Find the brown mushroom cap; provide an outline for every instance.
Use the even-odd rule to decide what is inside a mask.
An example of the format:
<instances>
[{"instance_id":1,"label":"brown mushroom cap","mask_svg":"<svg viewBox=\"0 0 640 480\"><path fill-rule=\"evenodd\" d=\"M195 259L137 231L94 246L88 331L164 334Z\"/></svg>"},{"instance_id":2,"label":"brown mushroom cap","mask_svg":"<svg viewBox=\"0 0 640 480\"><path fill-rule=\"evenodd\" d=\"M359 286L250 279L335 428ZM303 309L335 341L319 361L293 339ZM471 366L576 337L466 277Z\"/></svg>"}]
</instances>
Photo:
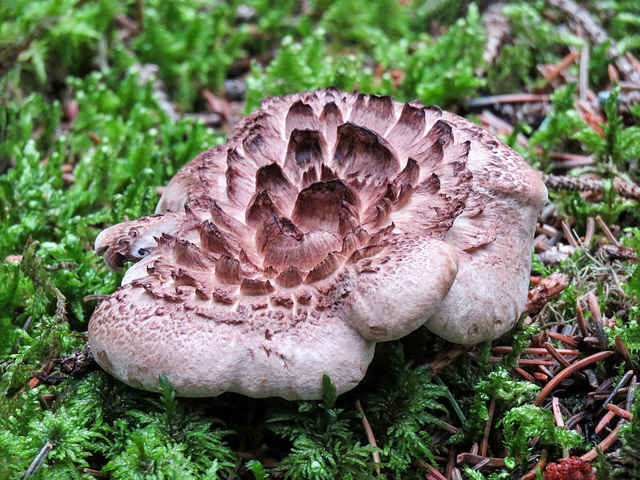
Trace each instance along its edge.
<instances>
[{"instance_id":1,"label":"brown mushroom cap","mask_svg":"<svg viewBox=\"0 0 640 480\"><path fill-rule=\"evenodd\" d=\"M332 88L283 97L271 97L235 127L226 143L202 153L180 171L166 187L155 214L108 228L96 238L96 248L111 268L119 268L128 260L138 261L124 276L123 286L98 306L89 325L90 344L100 365L122 381L139 388L158 390L158 374L165 374L180 396L210 396L229 391L257 397L278 396L289 399L320 398L322 374L328 374L340 393L353 388L364 375L377 342L400 338L423 325L449 341L471 344L498 337L517 320L526 300L535 219L546 200L546 189L537 174L514 151L470 121L415 101L404 105L388 97L343 92Z\"/></svg>"}]
</instances>

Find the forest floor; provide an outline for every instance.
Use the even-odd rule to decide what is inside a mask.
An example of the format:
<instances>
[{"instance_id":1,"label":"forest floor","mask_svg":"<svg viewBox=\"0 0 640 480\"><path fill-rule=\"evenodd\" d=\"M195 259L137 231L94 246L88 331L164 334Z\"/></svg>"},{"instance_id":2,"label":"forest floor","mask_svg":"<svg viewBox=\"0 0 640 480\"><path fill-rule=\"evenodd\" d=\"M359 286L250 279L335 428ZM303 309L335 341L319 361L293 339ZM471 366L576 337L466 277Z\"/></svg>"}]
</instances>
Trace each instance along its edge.
<instances>
[{"instance_id":1,"label":"forest floor","mask_svg":"<svg viewBox=\"0 0 640 480\"><path fill-rule=\"evenodd\" d=\"M256 0L219 2L200 0L13 0L0 4L0 260L0 479L122 478L127 479L344 479L370 478L602 480L640 478L640 402L633 402L640 366L640 9L636 0L487 2L406 0ZM161 394L139 391L117 381L98 368L86 346L88 320L100 300L117 289L124 274L110 271L92 249L97 234L107 226L153 213L164 184L197 153L223 142L233 125L269 95L282 95L329 86L391 96L401 101L420 99L473 120L519 152L542 175L550 196L537 224L529 300L517 327L501 338L468 349L452 345L421 329L398 341L379 344L365 380L351 392L338 396L327 382L322 401L291 402L226 394L210 399L177 399L167 383Z\"/></svg>"}]
</instances>

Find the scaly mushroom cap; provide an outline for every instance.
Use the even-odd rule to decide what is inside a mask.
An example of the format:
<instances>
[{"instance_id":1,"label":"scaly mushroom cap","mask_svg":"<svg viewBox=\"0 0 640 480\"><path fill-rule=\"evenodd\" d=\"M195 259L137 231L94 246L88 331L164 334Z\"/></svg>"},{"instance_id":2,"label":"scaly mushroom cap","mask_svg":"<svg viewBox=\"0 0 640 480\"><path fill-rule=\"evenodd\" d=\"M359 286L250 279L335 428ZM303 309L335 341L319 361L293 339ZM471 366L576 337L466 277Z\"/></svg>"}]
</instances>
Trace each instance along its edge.
<instances>
[{"instance_id":1,"label":"scaly mushroom cap","mask_svg":"<svg viewBox=\"0 0 640 480\"><path fill-rule=\"evenodd\" d=\"M471 344L497 337L512 327L526 301L535 218L546 200L546 190L538 175L511 149L470 121L415 101L403 104L382 96L342 92L334 88L264 100L259 110L246 117L234 130L225 144L201 153L172 179L159 202L156 214L107 228L96 239L96 248L111 268L121 268L125 261L138 261L124 276L123 286L99 305L89 324L89 341L99 364L114 376L135 387L158 390L158 374L165 374L180 396L211 396L230 391L257 397L278 396L290 399L320 398L322 374L328 374L340 393L351 389L363 378L377 342L397 339L423 325L451 342Z\"/></svg>"}]
</instances>

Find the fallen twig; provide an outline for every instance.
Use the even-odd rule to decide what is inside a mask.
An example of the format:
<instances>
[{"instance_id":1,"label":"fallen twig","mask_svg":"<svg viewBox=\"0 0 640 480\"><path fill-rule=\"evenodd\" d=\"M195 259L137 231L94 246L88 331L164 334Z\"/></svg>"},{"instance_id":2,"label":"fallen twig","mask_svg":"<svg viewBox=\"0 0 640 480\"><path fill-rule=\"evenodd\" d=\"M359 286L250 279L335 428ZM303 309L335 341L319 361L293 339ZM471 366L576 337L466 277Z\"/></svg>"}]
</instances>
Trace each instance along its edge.
<instances>
[{"instance_id":1,"label":"fallen twig","mask_svg":"<svg viewBox=\"0 0 640 480\"><path fill-rule=\"evenodd\" d=\"M53 448L52 444L47 441L41 450L32 462L23 477L25 480L35 475L39 469L45 461L49 453Z\"/></svg>"},{"instance_id":2,"label":"fallen twig","mask_svg":"<svg viewBox=\"0 0 640 480\"><path fill-rule=\"evenodd\" d=\"M594 45L601 45L609 41L609 47L606 52L614 61L618 69L632 82L640 83L640 73L636 70L627 57L619 55L617 50L616 43L582 6L572 0L547 0L548 4L559 9L572 19L574 22L569 22L569 26L574 28L582 36L586 36Z\"/></svg>"},{"instance_id":3,"label":"fallen twig","mask_svg":"<svg viewBox=\"0 0 640 480\"><path fill-rule=\"evenodd\" d=\"M543 180L548 189L553 190L560 190L604 193L606 180L593 178L575 177L564 175L543 174ZM640 187L636 185L625 182L619 178L613 180L613 187L621 197L633 200L640 200Z\"/></svg>"}]
</instances>

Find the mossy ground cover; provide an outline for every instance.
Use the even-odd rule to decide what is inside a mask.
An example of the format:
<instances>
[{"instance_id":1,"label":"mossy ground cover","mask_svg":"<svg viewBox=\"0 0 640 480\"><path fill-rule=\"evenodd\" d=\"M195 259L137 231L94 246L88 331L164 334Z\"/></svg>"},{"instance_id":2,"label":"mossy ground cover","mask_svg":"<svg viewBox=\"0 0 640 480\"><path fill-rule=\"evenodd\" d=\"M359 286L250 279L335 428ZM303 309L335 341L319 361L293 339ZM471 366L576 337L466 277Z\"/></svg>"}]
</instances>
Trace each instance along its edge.
<instances>
[{"instance_id":1,"label":"mossy ground cover","mask_svg":"<svg viewBox=\"0 0 640 480\"><path fill-rule=\"evenodd\" d=\"M451 478L542 478L543 460L585 454L607 439L593 461L599 479L640 478L640 404L632 399L640 349L640 234L639 221L640 93L640 13L636 1L581 2L578 12L566 1L509 2L499 8L481 3L383 0L315 1L10 0L0 3L0 260L0 478L228 479L439 478L434 468ZM324 398L316 403L255 400L229 394L207 400L177 399L166 381L161 394L141 392L119 383L87 360L78 368L66 368L84 353L87 323L98 300L118 287L122 274L109 271L91 248L97 233L109 225L152 213L163 185L195 154L221 142L239 116L256 108L261 98L332 85L434 104L467 116L495 132L547 176L551 200L540 221L531 285L542 297L508 336L454 356L455 349L421 329L400 341L380 344L365 380L354 390L337 398L329 379L324 380ZM567 377L542 398L541 389L567 366L534 349L576 350L565 358L571 364L601 354L586 370ZM607 411L604 401L636 415L630 422L617 415L604 427L597 426ZM566 274L567 285L554 297L544 279L553 274ZM605 37L594 35L587 20L602 26Z\"/></svg>"}]
</instances>

